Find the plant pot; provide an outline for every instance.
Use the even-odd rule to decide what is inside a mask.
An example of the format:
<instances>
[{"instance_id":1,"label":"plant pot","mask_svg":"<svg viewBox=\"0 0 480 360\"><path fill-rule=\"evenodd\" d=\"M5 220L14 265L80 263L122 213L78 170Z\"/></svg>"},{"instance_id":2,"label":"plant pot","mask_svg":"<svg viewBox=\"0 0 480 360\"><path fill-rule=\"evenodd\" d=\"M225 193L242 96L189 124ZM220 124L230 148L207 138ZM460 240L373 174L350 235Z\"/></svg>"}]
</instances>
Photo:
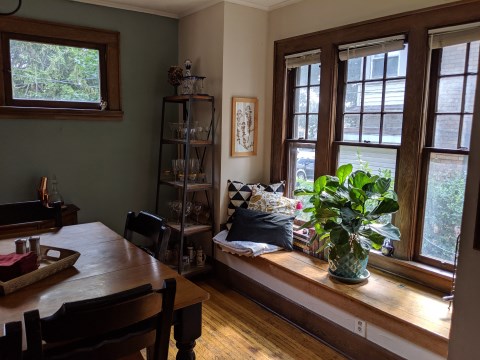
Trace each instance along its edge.
<instances>
[{"instance_id":1,"label":"plant pot","mask_svg":"<svg viewBox=\"0 0 480 360\"><path fill-rule=\"evenodd\" d=\"M328 259L329 269L330 274L342 282L342 277L347 282L351 282L357 280L362 281L368 278L369 272L366 268L368 261L368 255L365 259L361 260L355 257L352 252L348 254L334 260Z\"/></svg>"}]
</instances>

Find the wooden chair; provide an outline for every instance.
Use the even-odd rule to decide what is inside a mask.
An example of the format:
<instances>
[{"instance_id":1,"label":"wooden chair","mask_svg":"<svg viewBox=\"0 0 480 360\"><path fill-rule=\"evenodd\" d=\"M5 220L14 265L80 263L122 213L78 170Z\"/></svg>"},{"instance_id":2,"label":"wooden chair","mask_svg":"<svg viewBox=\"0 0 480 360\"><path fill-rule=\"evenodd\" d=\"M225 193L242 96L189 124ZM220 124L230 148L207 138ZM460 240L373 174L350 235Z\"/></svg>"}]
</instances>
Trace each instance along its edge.
<instances>
[{"instance_id":1,"label":"wooden chair","mask_svg":"<svg viewBox=\"0 0 480 360\"><path fill-rule=\"evenodd\" d=\"M166 279L162 289L152 291L152 285L148 284L115 294L98 298L68 303L64 303L56 313L46 318L40 318L38 309L24 313L27 347L27 358L37 360L69 359L67 360L86 359L93 360L98 359L106 360L122 358L137 353L144 348L148 349L149 358L155 360L166 360L168 356L169 341L173 315L173 310L176 287L176 279Z\"/></svg>"},{"instance_id":2,"label":"wooden chair","mask_svg":"<svg viewBox=\"0 0 480 360\"><path fill-rule=\"evenodd\" d=\"M0 337L0 360L18 360L22 359L22 324L20 320L15 322L6 323L4 327L4 336Z\"/></svg>"},{"instance_id":3,"label":"wooden chair","mask_svg":"<svg viewBox=\"0 0 480 360\"><path fill-rule=\"evenodd\" d=\"M41 200L37 200L35 201L30 201L4 204L0 204L0 226L20 224L49 220L54 220L55 227L62 227L62 217L61 202L55 202L52 208L48 208L44 206Z\"/></svg>"},{"instance_id":4,"label":"wooden chair","mask_svg":"<svg viewBox=\"0 0 480 360\"><path fill-rule=\"evenodd\" d=\"M142 211L137 215L133 212L128 212L126 220L124 234L125 239L132 241L133 233L137 233L149 239L152 245L151 248L144 246L138 246L162 262L165 262L165 255L170 235L171 229L166 225L166 221L165 219L147 212Z\"/></svg>"}]
</instances>

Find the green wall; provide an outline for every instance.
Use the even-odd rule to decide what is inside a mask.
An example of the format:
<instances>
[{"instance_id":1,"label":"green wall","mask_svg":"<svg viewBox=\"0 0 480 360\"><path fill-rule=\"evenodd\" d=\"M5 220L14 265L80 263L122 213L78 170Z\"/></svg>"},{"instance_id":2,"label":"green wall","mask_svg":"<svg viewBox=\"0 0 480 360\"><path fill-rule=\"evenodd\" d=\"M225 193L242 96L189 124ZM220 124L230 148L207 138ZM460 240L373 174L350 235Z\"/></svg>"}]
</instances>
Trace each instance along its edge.
<instances>
[{"instance_id":1,"label":"green wall","mask_svg":"<svg viewBox=\"0 0 480 360\"><path fill-rule=\"evenodd\" d=\"M166 78L168 67L177 63L178 20L63 0L24 0L22 8L16 16L112 30L120 32L121 95L124 118L118 121L74 120L42 120L38 119L18 120L0 119L0 203L30 200L36 199L36 190L41 176L57 176L60 191L66 203L72 203L80 207L79 222L100 221L118 232L122 232L126 214L130 210L154 210L162 97L173 92Z\"/></svg>"}]
</instances>

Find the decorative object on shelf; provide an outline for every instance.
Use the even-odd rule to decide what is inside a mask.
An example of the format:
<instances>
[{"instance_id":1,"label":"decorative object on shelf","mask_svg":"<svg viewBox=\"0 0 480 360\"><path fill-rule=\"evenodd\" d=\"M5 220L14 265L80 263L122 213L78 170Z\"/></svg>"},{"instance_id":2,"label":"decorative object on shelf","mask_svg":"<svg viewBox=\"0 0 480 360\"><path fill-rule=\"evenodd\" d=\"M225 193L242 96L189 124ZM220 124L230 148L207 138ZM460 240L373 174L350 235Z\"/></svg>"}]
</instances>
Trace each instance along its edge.
<instances>
[{"instance_id":1,"label":"decorative object on shelf","mask_svg":"<svg viewBox=\"0 0 480 360\"><path fill-rule=\"evenodd\" d=\"M353 164L347 164L339 167L335 176L325 175L315 180L314 190L298 189L294 191L294 196L310 196L310 202L314 206L303 210L311 215L310 220L303 225L304 228L314 227L319 237L323 242L321 249L326 248L328 256L329 271L333 278L338 279L345 278L345 281L350 283L368 278L366 270L370 248L379 250L386 239L393 240L400 240L400 231L385 216L396 212L399 208L396 194L391 188L391 179L379 176L374 176L367 172L359 170L352 172Z\"/></svg>"},{"instance_id":2,"label":"decorative object on shelf","mask_svg":"<svg viewBox=\"0 0 480 360\"><path fill-rule=\"evenodd\" d=\"M256 155L257 151L257 140L258 118L258 99L256 98L233 97L232 102L231 149L231 156L234 157Z\"/></svg>"},{"instance_id":3,"label":"decorative object on shelf","mask_svg":"<svg viewBox=\"0 0 480 360\"><path fill-rule=\"evenodd\" d=\"M198 267L202 267L205 266L206 258L206 256L201 248L198 248L196 252L196 264Z\"/></svg>"},{"instance_id":4,"label":"decorative object on shelf","mask_svg":"<svg viewBox=\"0 0 480 360\"><path fill-rule=\"evenodd\" d=\"M48 192L47 187L48 181L47 177L41 177L40 183L38 188L37 190L38 200L41 200L44 205L47 205L48 201Z\"/></svg>"},{"instance_id":5,"label":"decorative object on shelf","mask_svg":"<svg viewBox=\"0 0 480 360\"><path fill-rule=\"evenodd\" d=\"M63 207L64 203L64 202L63 198L58 189L58 184L55 174L52 178L51 183L51 189L48 196L48 204L51 208L55 202L60 202Z\"/></svg>"},{"instance_id":6,"label":"decorative object on shelf","mask_svg":"<svg viewBox=\"0 0 480 360\"><path fill-rule=\"evenodd\" d=\"M168 83L173 86L174 86L176 96L178 93L178 86L181 85L183 76L183 71L181 66L176 65L174 66L170 66L169 70L168 71Z\"/></svg>"},{"instance_id":7,"label":"decorative object on shelf","mask_svg":"<svg viewBox=\"0 0 480 360\"><path fill-rule=\"evenodd\" d=\"M200 76L192 75L191 72L192 64L191 60L187 59L184 63L185 70L185 74L182 78L181 87L181 94L184 95L203 94L203 81L205 78L205 76Z\"/></svg>"},{"instance_id":8,"label":"decorative object on shelf","mask_svg":"<svg viewBox=\"0 0 480 360\"><path fill-rule=\"evenodd\" d=\"M18 0L18 4L17 5L13 10L5 12L0 12L0 16L6 16L13 15L19 11L22 5L22 0Z\"/></svg>"}]
</instances>

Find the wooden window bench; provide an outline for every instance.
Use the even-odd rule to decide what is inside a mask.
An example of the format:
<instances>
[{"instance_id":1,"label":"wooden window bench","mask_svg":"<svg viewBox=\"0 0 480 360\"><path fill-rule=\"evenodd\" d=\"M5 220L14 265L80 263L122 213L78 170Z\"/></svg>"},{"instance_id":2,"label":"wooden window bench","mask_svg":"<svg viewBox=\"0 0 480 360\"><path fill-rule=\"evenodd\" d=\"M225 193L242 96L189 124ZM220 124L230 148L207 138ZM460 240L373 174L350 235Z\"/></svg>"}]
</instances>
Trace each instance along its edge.
<instances>
[{"instance_id":1,"label":"wooden window bench","mask_svg":"<svg viewBox=\"0 0 480 360\"><path fill-rule=\"evenodd\" d=\"M447 357L452 308L442 298L445 294L415 283L369 267L371 275L368 281L358 284L344 284L331 279L328 275L328 263L296 251L290 252L281 251L250 258L228 254L216 249L216 256L219 276L230 285L262 305L277 313L347 355L357 359L393 359L406 358L439 359ZM360 319L366 322L366 338L354 333L355 319Z\"/></svg>"}]
</instances>

